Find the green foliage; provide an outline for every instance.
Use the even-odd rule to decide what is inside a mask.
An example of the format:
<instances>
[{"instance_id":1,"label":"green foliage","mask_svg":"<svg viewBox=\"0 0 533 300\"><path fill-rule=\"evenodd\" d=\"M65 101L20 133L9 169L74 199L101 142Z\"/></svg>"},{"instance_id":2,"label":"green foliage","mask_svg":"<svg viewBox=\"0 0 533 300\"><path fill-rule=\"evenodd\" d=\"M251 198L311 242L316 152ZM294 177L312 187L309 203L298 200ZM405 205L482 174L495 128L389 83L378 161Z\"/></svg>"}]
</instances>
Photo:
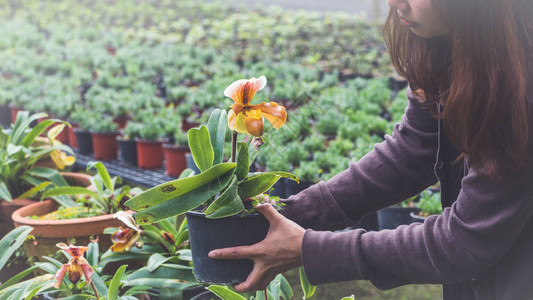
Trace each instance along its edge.
<instances>
[{"instance_id":1,"label":"green foliage","mask_svg":"<svg viewBox=\"0 0 533 300\"><path fill-rule=\"evenodd\" d=\"M435 192L431 190L425 190L420 194L420 198L416 206L420 209L420 215L426 217L430 215L438 214L442 213L441 198L440 192Z\"/></svg>"}]
</instances>

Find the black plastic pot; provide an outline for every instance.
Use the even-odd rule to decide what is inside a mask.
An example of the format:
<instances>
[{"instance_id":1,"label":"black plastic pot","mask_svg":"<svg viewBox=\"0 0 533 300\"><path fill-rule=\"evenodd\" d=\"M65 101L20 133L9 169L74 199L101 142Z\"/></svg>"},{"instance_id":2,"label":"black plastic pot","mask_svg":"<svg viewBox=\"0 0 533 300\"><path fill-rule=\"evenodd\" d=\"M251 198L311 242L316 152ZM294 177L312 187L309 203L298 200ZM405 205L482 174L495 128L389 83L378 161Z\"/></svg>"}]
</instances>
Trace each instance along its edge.
<instances>
[{"instance_id":1,"label":"black plastic pot","mask_svg":"<svg viewBox=\"0 0 533 300\"><path fill-rule=\"evenodd\" d=\"M253 261L245 259L233 260L217 260L209 258L208 254L211 250L230 247L246 245L251 245L259 242L265 238L269 228L269 223L264 216L258 214L242 215L238 215L217 219L207 219L203 213L191 211L186 213L189 233L190 246L192 251L194 272L196 279L200 282L224 285L234 285L245 281L247 277L253 269Z\"/></svg>"},{"instance_id":2,"label":"black plastic pot","mask_svg":"<svg viewBox=\"0 0 533 300\"><path fill-rule=\"evenodd\" d=\"M197 166L196 165L194 161L193 157L191 153L187 153L186 155L186 159L187 167L188 169L192 169L195 173L196 174L197 174L201 173Z\"/></svg>"},{"instance_id":3,"label":"black plastic pot","mask_svg":"<svg viewBox=\"0 0 533 300\"><path fill-rule=\"evenodd\" d=\"M288 198L287 187L287 182L291 179L288 179L284 177L282 177L274 184L269 192L270 195L274 196L278 196L283 199L284 199Z\"/></svg>"},{"instance_id":4,"label":"black plastic pot","mask_svg":"<svg viewBox=\"0 0 533 300\"><path fill-rule=\"evenodd\" d=\"M287 192L287 197L297 194L307 188L311 186L314 183L304 181L300 181L298 184L296 181L290 180L286 180Z\"/></svg>"},{"instance_id":5,"label":"black plastic pot","mask_svg":"<svg viewBox=\"0 0 533 300\"><path fill-rule=\"evenodd\" d=\"M423 223L425 219L426 218L418 215L418 210L417 210L410 212L411 222L413 223L418 222Z\"/></svg>"},{"instance_id":6,"label":"black plastic pot","mask_svg":"<svg viewBox=\"0 0 533 300\"><path fill-rule=\"evenodd\" d=\"M11 122L11 111L8 105L0 105L0 125L6 128L10 126Z\"/></svg>"},{"instance_id":7,"label":"black plastic pot","mask_svg":"<svg viewBox=\"0 0 533 300\"><path fill-rule=\"evenodd\" d=\"M379 228L380 230L387 229L394 229L400 225L409 224L411 223L410 213L417 208L390 206L392 207L387 207L379 210L377 213Z\"/></svg>"},{"instance_id":8,"label":"black plastic pot","mask_svg":"<svg viewBox=\"0 0 533 300\"><path fill-rule=\"evenodd\" d=\"M364 229L367 231L375 231L379 230L379 225L377 215L377 213L375 212L369 214L362 217L356 226L352 227L355 228L359 228Z\"/></svg>"},{"instance_id":9,"label":"black plastic pot","mask_svg":"<svg viewBox=\"0 0 533 300\"><path fill-rule=\"evenodd\" d=\"M92 136L89 130L74 129L76 136L78 147L78 149L79 153L84 154L92 154L93 152Z\"/></svg>"},{"instance_id":10,"label":"black plastic pot","mask_svg":"<svg viewBox=\"0 0 533 300\"><path fill-rule=\"evenodd\" d=\"M119 159L131 165L136 166L137 166L137 150L136 141L134 140L125 140L123 139L119 136L117 139L119 147Z\"/></svg>"}]
</instances>

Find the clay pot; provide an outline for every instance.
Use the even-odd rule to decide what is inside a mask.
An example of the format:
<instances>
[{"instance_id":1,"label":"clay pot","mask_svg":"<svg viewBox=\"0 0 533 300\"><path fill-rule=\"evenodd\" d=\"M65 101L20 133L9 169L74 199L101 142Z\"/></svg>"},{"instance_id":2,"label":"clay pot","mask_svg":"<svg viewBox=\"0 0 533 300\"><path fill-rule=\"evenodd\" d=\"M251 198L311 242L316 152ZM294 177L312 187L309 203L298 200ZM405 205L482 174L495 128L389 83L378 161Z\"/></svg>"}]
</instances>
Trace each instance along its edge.
<instances>
[{"instance_id":1,"label":"clay pot","mask_svg":"<svg viewBox=\"0 0 533 300\"><path fill-rule=\"evenodd\" d=\"M117 126L119 130L120 130L125 128L128 122L131 118L126 116L122 116L124 117L115 117L114 116L113 121Z\"/></svg>"},{"instance_id":2,"label":"clay pot","mask_svg":"<svg viewBox=\"0 0 533 300\"><path fill-rule=\"evenodd\" d=\"M78 147L76 135L74 131L79 125L74 123L70 123L72 127L66 127L65 130L67 131L68 139L69 144L72 148L77 149Z\"/></svg>"},{"instance_id":3,"label":"clay pot","mask_svg":"<svg viewBox=\"0 0 533 300\"><path fill-rule=\"evenodd\" d=\"M11 115L11 119L12 123L15 123L18 112L24 110L24 108L20 106L14 105L9 105Z\"/></svg>"},{"instance_id":4,"label":"clay pot","mask_svg":"<svg viewBox=\"0 0 533 300\"><path fill-rule=\"evenodd\" d=\"M185 155L190 152L189 148L182 146L178 146L171 144L163 144L162 146L164 151L164 155L166 162L166 173L168 176L177 177L181 174L181 172L187 168L187 163Z\"/></svg>"},{"instance_id":5,"label":"clay pot","mask_svg":"<svg viewBox=\"0 0 533 300\"><path fill-rule=\"evenodd\" d=\"M93 147L93 154L95 158L105 161L109 161L117 158L118 152L118 143L116 139L120 132L105 133L95 132L91 132L92 141Z\"/></svg>"},{"instance_id":6,"label":"clay pot","mask_svg":"<svg viewBox=\"0 0 533 300\"><path fill-rule=\"evenodd\" d=\"M136 139L137 153L137 162L139 168L150 169L158 169L162 167L164 159L164 155L162 146L163 142L161 141L151 141Z\"/></svg>"}]
</instances>

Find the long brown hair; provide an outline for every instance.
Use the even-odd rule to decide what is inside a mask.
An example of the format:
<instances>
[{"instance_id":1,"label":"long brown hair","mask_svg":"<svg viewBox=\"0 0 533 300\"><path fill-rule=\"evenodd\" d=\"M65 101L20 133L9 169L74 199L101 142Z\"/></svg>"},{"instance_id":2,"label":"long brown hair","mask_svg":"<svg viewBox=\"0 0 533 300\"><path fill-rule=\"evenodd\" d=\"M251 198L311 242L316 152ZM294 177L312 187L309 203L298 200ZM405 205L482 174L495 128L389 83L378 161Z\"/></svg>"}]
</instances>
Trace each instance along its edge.
<instances>
[{"instance_id":1,"label":"long brown hair","mask_svg":"<svg viewBox=\"0 0 533 300\"><path fill-rule=\"evenodd\" d=\"M427 39L421 38L412 33L408 27L401 24L397 12L391 9L384 28L384 35L394 68L414 86L423 91L424 105L435 112L438 103L443 104L445 108L443 113L438 116L443 119L445 132L450 141L460 150L471 166L484 176L502 181L508 171L517 170L525 159L530 136L529 129L529 112L526 96L528 80L528 65L531 59L533 28L533 0L433 0L433 4L448 25L449 33L445 36Z\"/></svg>"}]
</instances>

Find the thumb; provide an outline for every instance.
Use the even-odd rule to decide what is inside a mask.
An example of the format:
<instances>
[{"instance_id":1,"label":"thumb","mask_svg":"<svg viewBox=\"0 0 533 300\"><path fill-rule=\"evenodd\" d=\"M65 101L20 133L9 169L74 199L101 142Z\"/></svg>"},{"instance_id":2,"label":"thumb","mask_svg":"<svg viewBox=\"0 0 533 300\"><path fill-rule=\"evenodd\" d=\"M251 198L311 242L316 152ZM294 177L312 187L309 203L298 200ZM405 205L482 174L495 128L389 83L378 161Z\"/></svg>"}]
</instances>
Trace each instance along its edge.
<instances>
[{"instance_id":1,"label":"thumb","mask_svg":"<svg viewBox=\"0 0 533 300\"><path fill-rule=\"evenodd\" d=\"M284 218L271 204L265 203L267 204L260 204L256 206L255 207L256 210L264 216L269 222L270 223L282 221Z\"/></svg>"}]
</instances>

